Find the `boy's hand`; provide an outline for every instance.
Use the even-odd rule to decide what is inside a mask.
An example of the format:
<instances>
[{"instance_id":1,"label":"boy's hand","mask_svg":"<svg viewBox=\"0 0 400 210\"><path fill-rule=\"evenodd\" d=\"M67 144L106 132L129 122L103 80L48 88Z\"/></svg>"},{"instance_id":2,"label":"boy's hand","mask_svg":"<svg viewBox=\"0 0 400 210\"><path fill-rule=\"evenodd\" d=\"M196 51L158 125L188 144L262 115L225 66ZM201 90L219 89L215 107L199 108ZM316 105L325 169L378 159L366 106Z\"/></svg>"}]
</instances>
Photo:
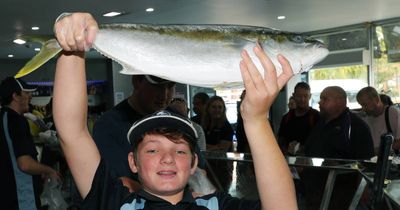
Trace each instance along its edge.
<instances>
[{"instance_id":1,"label":"boy's hand","mask_svg":"<svg viewBox=\"0 0 400 210\"><path fill-rule=\"evenodd\" d=\"M291 77L293 74L289 61L281 55L278 55L278 60L282 66L283 73L277 77L275 66L258 44L253 50L259 59L264 69L264 79L261 75L246 51L241 52L242 60L240 63L240 67L243 80L246 91L246 94L240 108L243 120L255 120L260 119L265 121L270 108L279 92Z\"/></svg>"},{"instance_id":2,"label":"boy's hand","mask_svg":"<svg viewBox=\"0 0 400 210\"><path fill-rule=\"evenodd\" d=\"M66 51L82 51L89 50L93 43L98 30L98 25L94 18L90 14L86 13L74 13L64 17L57 21L54 26L54 31L57 39L61 47Z\"/></svg>"}]
</instances>

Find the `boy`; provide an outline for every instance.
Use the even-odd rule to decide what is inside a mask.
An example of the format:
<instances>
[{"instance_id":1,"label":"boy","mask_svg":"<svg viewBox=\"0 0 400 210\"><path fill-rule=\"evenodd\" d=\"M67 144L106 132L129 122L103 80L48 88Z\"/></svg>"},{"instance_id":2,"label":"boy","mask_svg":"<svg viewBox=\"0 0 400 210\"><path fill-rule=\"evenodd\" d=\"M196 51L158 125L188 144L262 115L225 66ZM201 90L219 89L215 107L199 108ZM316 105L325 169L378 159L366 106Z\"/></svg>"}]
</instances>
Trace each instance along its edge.
<instances>
[{"instance_id":1,"label":"boy","mask_svg":"<svg viewBox=\"0 0 400 210\"><path fill-rule=\"evenodd\" d=\"M222 193L217 193L195 198L185 189L189 176L193 173L197 163L197 157L192 151L193 139L197 135L189 122L186 123L185 119L161 112L159 117L152 116L145 118L133 125L128 134L128 138L132 146L132 151L128 156L129 166L140 178L143 190L130 194L121 184L119 180L110 180L107 171L107 164L102 161L96 146L87 129L86 121L87 107L85 72L84 50L91 46L97 31L97 24L90 14L75 13L59 20L55 25L55 30L57 38L64 51L57 61L54 92L54 120L61 139L61 145L79 191L84 199L84 207L88 209L157 209L161 208L182 209L297 209L293 183L287 164L277 144L270 126L266 119L269 108L280 90L292 75L292 71L289 63L283 56L279 56L279 60L283 68L283 73L277 78L274 66L259 46L255 46L254 50L265 69L264 80L246 52L242 52L242 60L240 64L243 79L247 94L241 105L241 111L253 158L260 200L256 202L244 201Z\"/></svg>"}]
</instances>

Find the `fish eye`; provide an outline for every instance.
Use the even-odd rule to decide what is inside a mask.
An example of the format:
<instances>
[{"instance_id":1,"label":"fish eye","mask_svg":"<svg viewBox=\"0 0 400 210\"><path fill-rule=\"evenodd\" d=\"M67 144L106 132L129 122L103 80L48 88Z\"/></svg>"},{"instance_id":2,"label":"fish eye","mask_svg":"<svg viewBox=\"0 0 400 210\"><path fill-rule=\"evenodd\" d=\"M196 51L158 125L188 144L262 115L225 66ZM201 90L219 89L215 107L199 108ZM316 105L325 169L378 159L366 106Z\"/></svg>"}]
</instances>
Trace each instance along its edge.
<instances>
[{"instance_id":1,"label":"fish eye","mask_svg":"<svg viewBox=\"0 0 400 210\"><path fill-rule=\"evenodd\" d=\"M296 35L292 37L292 41L297 42L295 43L300 43L304 42L304 38L300 35Z\"/></svg>"}]
</instances>

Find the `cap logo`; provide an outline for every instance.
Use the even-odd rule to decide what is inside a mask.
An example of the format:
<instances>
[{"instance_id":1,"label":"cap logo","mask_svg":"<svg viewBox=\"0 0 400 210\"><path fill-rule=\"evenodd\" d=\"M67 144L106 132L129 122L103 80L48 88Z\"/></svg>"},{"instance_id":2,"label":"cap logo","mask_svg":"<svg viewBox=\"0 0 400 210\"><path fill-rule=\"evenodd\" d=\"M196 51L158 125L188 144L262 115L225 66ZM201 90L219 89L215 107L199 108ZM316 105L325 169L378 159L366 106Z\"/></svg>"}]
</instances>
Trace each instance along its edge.
<instances>
[{"instance_id":1,"label":"cap logo","mask_svg":"<svg viewBox=\"0 0 400 210\"><path fill-rule=\"evenodd\" d=\"M171 116L171 114L169 112L165 111L160 111L154 114L156 116Z\"/></svg>"}]
</instances>

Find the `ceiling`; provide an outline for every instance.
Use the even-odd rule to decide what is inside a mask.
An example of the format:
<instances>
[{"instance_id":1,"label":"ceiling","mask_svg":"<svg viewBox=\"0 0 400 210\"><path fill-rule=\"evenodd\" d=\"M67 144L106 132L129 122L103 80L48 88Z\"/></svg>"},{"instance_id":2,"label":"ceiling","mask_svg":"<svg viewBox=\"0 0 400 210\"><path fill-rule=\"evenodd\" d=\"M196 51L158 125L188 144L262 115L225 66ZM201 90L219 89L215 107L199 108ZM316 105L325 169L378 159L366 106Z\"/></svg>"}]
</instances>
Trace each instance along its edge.
<instances>
[{"instance_id":1,"label":"ceiling","mask_svg":"<svg viewBox=\"0 0 400 210\"><path fill-rule=\"evenodd\" d=\"M55 19L61 12L83 11L92 13L99 23L117 22L122 23L158 23L163 24L171 23L194 24L233 24L263 26L293 32L307 32L361 23L400 17L400 0L111 0L40 0L36 1L28 0L0 0L0 7L2 12L0 22L0 59L12 59L31 58L35 53L33 49L37 44L18 45L12 42L17 37L25 34L52 34L52 27ZM125 15L113 18L105 18L100 15L110 11L124 11ZM146 13L145 9L151 7L156 10L151 13ZM40 26L40 31L32 31L31 26ZM276 19L281 15L287 16L285 20ZM14 58L8 58L7 54L14 54Z\"/></svg>"}]
</instances>

